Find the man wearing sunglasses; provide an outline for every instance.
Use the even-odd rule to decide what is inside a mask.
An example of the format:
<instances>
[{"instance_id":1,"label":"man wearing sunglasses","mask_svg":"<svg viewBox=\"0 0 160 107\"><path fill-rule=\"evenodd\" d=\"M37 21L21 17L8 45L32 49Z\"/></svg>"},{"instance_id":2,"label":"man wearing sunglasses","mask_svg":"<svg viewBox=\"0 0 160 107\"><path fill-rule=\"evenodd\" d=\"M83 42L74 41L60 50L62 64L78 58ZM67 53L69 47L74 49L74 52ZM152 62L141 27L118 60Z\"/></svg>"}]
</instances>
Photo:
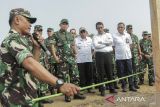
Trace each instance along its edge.
<instances>
[{"instance_id":1,"label":"man wearing sunglasses","mask_svg":"<svg viewBox=\"0 0 160 107\"><path fill-rule=\"evenodd\" d=\"M53 57L53 53L52 55L53 52L51 51L54 51L52 37L53 39L54 29L50 27L48 28L47 29L47 34L48 36L45 40L45 44L48 50L50 51L51 55L52 56L48 56L48 60L49 68L50 73L56 76L57 70L57 66L56 62ZM54 87L50 85L49 84L49 89L51 94L54 94L55 93L54 88L56 87Z\"/></svg>"},{"instance_id":2,"label":"man wearing sunglasses","mask_svg":"<svg viewBox=\"0 0 160 107\"><path fill-rule=\"evenodd\" d=\"M138 73L140 69L139 70L140 66L139 64L141 57L141 49L140 49L138 37L134 34L133 33L133 29L132 25L127 25L126 28L127 33L130 34L132 41L131 54L132 52L132 63L133 73ZM138 75L137 75L133 77L133 80L135 88L137 89L141 88L138 86L138 79L139 81Z\"/></svg>"}]
</instances>

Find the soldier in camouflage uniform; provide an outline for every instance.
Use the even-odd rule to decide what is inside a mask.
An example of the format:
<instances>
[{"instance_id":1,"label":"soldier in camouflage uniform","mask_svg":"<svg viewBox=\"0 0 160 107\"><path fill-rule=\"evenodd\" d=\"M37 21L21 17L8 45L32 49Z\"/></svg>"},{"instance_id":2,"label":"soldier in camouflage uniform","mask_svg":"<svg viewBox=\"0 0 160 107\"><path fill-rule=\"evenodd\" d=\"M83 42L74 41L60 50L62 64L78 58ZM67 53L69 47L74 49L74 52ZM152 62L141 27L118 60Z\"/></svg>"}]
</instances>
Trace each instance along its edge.
<instances>
[{"instance_id":1,"label":"soldier in camouflage uniform","mask_svg":"<svg viewBox=\"0 0 160 107\"><path fill-rule=\"evenodd\" d=\"M74 39L70 32L67 32L68 26L68 20L66 19L62 19L60 23L60 30L54 33L53 38L54 45L56 50L56 53L53 54L55 61L56 59L57 65L57 75L58 77L63 79L64 81L73 83L79 85L79 73L77 65L75 61L76 52L75 47ZM74 96L75 99L85 99L85 97L79 93ZM71 98L65 96L65 100L66 102L70 102L71 100Z\"/></svg>"},{"instance_id":2,"label":"soldier in camouflage uniform","mask_svg":"<svg viewBox=\"0 0 160 107\"><path fill-rule=\"evenodd\" d=\"M126 27L127 33L129 33L131 37L132 41L131 54L132 52L132 65L133 73L138 73L139 71L139 59L141 56L141 50L140 49L138 37L134 34L133 35L133 30L132 25L127 25ZM138 86L138 82L139 80L138 75L134 76L133 79L135 88L139 89L141 87Z\"/></svg>"},{"instance_id":3,"label":"soldier in camouflage uniform","mask_svg":"<svg viewBox=\"0 0 160 107\"><path fill-rule=\"evenodd\" d=\"M152 51L152 41L150 40L148 40L148 32L146 31L144 31L142 35L143 35L143 39L140 40L140 44L142 57L141 64L141 71L145 71L143 70L147 67L145 66L148 65L148 73L149 85L152 86L153 86L154 80L154 71L153 66ZM140 85L144 83L144 74L141 74L139 78L140 79L140 83L139 83Z\"/></svg>"},{"instance_id":4,"label":"soldier in camouflage uniform","mask_svg":"<svg viewBox=\"0 0 160 107\"><path fill-rule=\"evenodd\" d=\"M115 80L118 76L117 77L117 72L115 60L115 56L114 52L111 53L112 57L112 63L113 73L113 77ZM114 87L115 89L119 89L117 82L114 82ZM103 29L105 33L109 33L109 29L107 28L105 28ZM109 88L107 84L106 83L106 88L108 91ZM107 79L106 80L107 82Z\"/></svg>"},{"instance_id":5,"label":"soldier in camouflage uniform","mask_svg":"<svg viewBox=\"0 0 160 107\"><path fill-rule=\"evenodd\" d=\"M1 45L0 48L0 101L3 107L38 107L38 103L34 103L34 104L30 102L32 99L37 97L37 91L36 82L33 76L34 76L40 80L44 81L50 84L51 85L59 86L58 83L58 79L54 76L49 73L41 64L35 61L39 59L40 49L39 45L36 43L30 35L31 24L36 22L36 18L32 17L31 16L30 12L21 8L11 9L10 14L9 20L10 30L8 36L3 40ZM72 84L67 83L63 83L59 88L60 91L66 95L70 96L73 95L79 91L78 87ZM41 42L42 41L42 37L39 36L39 41ZM32 48L31 44L33 44Z\"/></svg>"},{"instance_id":6,"label":"soldier in camouflage uniform","mask_svg":"<svg viewBox=\"0 0 160 107\"><path fill-rule=\"evenodd\" d=\"M52 37L54 33L54 32L53 28L48 28L47 30L47 34L48 36L45 40L45 44L47 48L50 52L52 54L52 44L53 46L52 41ZM57 65L55 60L54 59L52 55L51 56L48 56L48 60L49 68L50 73L54 75L57 75ZM54 87L50 85L49 84L49 89L51 93L51 94L55 94Z\"/></svg>"},{"instance_id":7,"label":"soldier in camouflage uniform","mask_svg":"<svg viewBox=\"0 0 160 107\"><path fill-rule=\"evenodd\" d=\"M38 92L38 97L41 97L46 95L48 90L48 84L47 84L43 82L39 81L37 82ZM49 57L42 49L41 51L40 60L39 61L41 65L45 67L48 71L50 70L49 67L48 57ZM34 28L34 33L39 33L42 37L42 34L43 30L42 25L35 25ZM40 102L45 103L53 103L53 101L49 100L43 100Z\"/></svg>"}]
</instances>

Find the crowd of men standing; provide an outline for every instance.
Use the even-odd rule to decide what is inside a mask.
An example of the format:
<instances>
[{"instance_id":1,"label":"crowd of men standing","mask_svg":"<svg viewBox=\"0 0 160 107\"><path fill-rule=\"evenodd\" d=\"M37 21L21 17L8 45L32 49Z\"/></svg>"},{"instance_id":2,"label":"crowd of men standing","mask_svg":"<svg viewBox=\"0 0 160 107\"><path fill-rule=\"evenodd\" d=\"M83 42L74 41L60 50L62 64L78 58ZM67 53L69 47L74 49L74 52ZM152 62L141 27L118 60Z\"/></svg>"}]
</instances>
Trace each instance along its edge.
<instances>
[{"instance_id":1,"label":"crowd of men standing","mask_svg":"<svg viewBox=\"0 0 160 107\"><path fill-rule=\"evenodd\" d=\"M94 35L90 35L85 27L79 27L79 34L76 33L76 29L70 29L70 32L68 32L69 23L68 19L62 19L59 24L60 29L55 32L53 28L48 28L47 31L48 37L43 41L43 25L35 25L33 34L38 36L37 42L41 41L47 48L51 54L47 54L43 49L39 49L39 47L36 42L37 41L32 40L31 36L23 36L31 34L23 29L28 25L29 29L30 24L36 22L35 18L32 18L29 12L20 8L11 10L9 23L11 27L9 34L10 36L3 41L1 47L1 60L0 58L1 67L0 65L1 71L0 75L1 83L1 92L0 96L2 105L9 107L11 105L17 106L22 105L28 105L24 100L31 98L40 97L45 96L49 90L51 94L57 93L55 91L64 93L66 102L71 102L71 96L73 95L75 99L84 99L86 98L84 94L80 92L78 86L82 87L91 85L96 83L100 83L112 80L136 73L144 71L147 65L149 69L148 72L148 82L150 86L153 86L155 81L154 76L153 64L152 57L152 40L148 37L152 35L145 31L142 32L143 39L139 41L137 36L133 33L133 29L132 25L126 25L122 22L117 23L117 33L113 34L109 33L109 29L105 29L103 22L97 22L95 25L98 34ZM136 92L140 85L144 84L144 72L142 74L130 77L119 81L121 84L122 92L127 92L128 86L130 91ZM105 96L105 90L108 88L110 93L117 93L116 89L119 89L118 81L109 84L105 84L98 87L101 96ZM30 80L30 76L26 70L33 71L30 73L39 79ZM19 96L16 101L14 100L13 95L14 91ZM46 100L42 100L40 103L51 103L54 101ZM87 90L90 93L95 93L95 89L91 88ZM28 91L24 91L25 87ZM16 78L13 76L18 75ZM27 25L23 25L24 22ZM22 72L17 72L18 71L24 71ZM37 61L35 63L34 59ZM41 65L38 64L39 61ZM31 79L33 78L31 75ZM26 77L22 79L22 77ZM39 106L43 106L42 104ZM35 91L37 94L36 96Z\"/></svg>"},{"instance_id":2,"label":"crowd of men standing","mask_svg":"<svg viewBox=\"0 0 160 107\"><path fill-rule=\"evenodd\" d=\"M95 27L97 31L97 34L91 37L88 33L87 29L84 27L79 28L79 34L76 33L76 29L70 29L70 33L67 30L69 26L69 21L66 19L62 19L60 22L60 30L56 32L53 32L53 28L48 28L46 32L52 32L53 34L48 36L45 43L48 48L52 54L49 63L50 70L53 74L62 79L66 82L70 82L76 84L81 87L88 86L94 84L116 79L117 77L119 78L136 73L144 71L147 65L149 69L148 76L149 85L153 87L154 79L154 75L152 57L152 42L149 38L150 34L146 31L142 32L143 39L139 40L137 36L133 33L133 29L132 25L125 26L124 22L117 23L117 33L113 34L109 33L109 29L105 29L103 22L97 22ZM139 84L140 85L144 84L144 73L128 78L120 80L122 92L127 92L127 83L129 83L129 90L136 92L140 88ZM106 85L99 86L99 90L101 94L101 96L105 96L105 90L108 89L110 93L117 93L116 89L119 89L118 83L114 82ZM85 97L82 93L78 93L74 98L85 99ZM66 102L70 102L71 98L66 96L65 99ZM93 93L96 91L92 89L88 89L88 93Z\"/></svg>"}]
</instances>

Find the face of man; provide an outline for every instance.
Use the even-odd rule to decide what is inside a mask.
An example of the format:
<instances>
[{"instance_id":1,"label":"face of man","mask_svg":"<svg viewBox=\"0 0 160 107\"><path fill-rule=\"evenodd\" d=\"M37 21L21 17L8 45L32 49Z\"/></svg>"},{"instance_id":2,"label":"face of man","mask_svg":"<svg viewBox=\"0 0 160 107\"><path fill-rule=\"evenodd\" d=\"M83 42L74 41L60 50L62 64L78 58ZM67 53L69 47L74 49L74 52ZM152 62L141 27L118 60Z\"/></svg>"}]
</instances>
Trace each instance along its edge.
<instances>
[{"instance_id":1,"label":"face of man","mask_svg":"<svg viewBox=\"0 0 160 107\"><path fill-rule=\"evenodd\" d=\"M68 23L61 23L60 25L60 29L63 31L67 31L68 27L69 27Z\"/></svg>"},{"instance_id":2,"label":"face of man","mask_svg":"<svg viewBox=\"0 0 160 107\"><path fill-rule=\"evenodd\" d=\"M54 32L52 31L54 30L47 30L48 37L52 36Z\"/></svg>"},{"instance_id":3,"label":"face of man","mask_svg":"<svg viewBox=\"0 0 160 107\"><path fill-rule=\"evenodd\" d=\"M149 34L148 37L149 40L152 40L151 34Z\"/></svg>"},{"instance_id":4,"label":"face of man","mask_svg":"<svg viewBox=\"0 0 160 107\"><path fill-rule=\"evenodd\" d=\"M128 28L127 31L127 33L132 34L133 33L133 29L132 28Z\"/></svg>"},{"instance_id":5,"label":"face of man","mask_svg":"<svg viewBox=\"0 0 160 107\"><path fill-rule=\"evenodd\" d=\"M21 35L26 35L30 34L31 24L28 19L20 15L18 15L14 17L14 22L13 22L17 27L19 31L19 33L23 34Z\"/></svg>"},{"instance_id":6,"label":"face of man","mask_svg":"<svg viewBox=\"0 0 160 107\"><path fill-rule=\"evenodd\" d=\"M144 34L143 37L143 39L148 39L148 35L146 34Z\"/></svg>"},{"instance_id":7,"label":"face of man","mask_svg":"<svg viewBox=\"0 0 160 107\"><path fill-rule=\"evenodd\" d=\"M99 34L103 34L104 32L104 26L102 25L97 25L96 28Z\"/></svg>"},{"instance_id":8,"label":"face of man","mask_svg":"<svg viewBox=\"0 0 160 107\"><path fill-rule=\"evenodd\" d=\"M34 30L34 33L39 34L37 35L42 36L43 30L41 29L39 30Z\"/></svg>"},{"instance_id":9,"label":"face of man","mask_svg":"<svg viewBox=\"0 0 160 107\"><path fill-rule=\"evenodd\" d=\"M123 34L125 29L125 25L123 24L118 24L117 29L120 34Z\"/></svg>"},{"instance_id":10,"label":"face of man","mask_svg":"<svg viewBox=\"0 0 160 107\"><path fill-rule=\"evenodd\" d=\"M76 35L76 30L72 29L71 32L72 35Z\"/></svg>"},{"instance_id":11,"label":"face of man","mask_svg":"<svg viewBox=\"0 0 160 107\"><path fill-rule=\"evenodd\" d=\"M87 34L87 31L83 30L79 32L81 33L80 34L82 38L86 38Z\"/></svg>"}]
</instances>

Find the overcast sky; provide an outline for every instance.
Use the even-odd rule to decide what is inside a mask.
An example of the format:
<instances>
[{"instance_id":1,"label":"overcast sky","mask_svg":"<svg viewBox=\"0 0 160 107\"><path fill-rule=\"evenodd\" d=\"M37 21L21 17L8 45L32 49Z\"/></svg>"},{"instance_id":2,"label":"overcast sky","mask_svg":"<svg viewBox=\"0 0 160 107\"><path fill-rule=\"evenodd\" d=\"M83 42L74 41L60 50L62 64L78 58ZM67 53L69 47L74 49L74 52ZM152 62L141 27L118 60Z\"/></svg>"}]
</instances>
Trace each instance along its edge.
<instances>
[{"instance_id":1,"label":"overcast sky","mask_svg":"<svg viewBox=\"0 0 160 107\"><path fill-rule=\"evenodd\" d=\"M9 11L14 8L20 8L18 7L24 8L30 11L32 16L34 16L38 18L37 22L31 26L38 24L39 24L43 25L44 31L43 33L46 37L46 31L47 27L52 27L56 30L55 31L59 29L59 23L62 18L66 18L69 20L70 26L69 28L75 28L78 30L81 26L86 27L89 33L96 33L95 24L98 20L104 22L105 27L109 28L111 33L113 33L117 32L116 27L118 22L123 22L126 24L132 24L134 29L133 29L136 35L137 34L141 39L141 33L143 30L147 30L150 32L151 30L150 15L149 0L3 0L3 4L1 1L0 8L0 43L2 40L7 34L9 30L8 17L9 19ZM33 31L33 26L32 28Z\"/></svg>"}]
</instances>

